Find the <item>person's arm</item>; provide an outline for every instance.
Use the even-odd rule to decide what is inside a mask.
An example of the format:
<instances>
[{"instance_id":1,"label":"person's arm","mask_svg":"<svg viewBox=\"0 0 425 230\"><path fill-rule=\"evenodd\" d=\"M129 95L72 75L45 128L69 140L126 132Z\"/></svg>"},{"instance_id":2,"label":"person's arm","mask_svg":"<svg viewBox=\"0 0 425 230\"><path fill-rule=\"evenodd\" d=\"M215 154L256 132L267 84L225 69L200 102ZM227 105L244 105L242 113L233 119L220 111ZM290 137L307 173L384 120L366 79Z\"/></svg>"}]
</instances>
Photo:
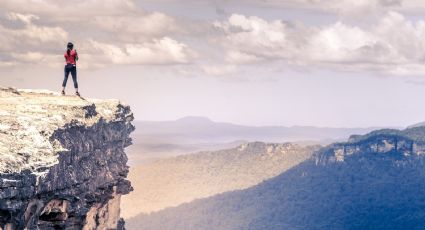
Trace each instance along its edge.
<instances>
[{"instance_id":1,"label":"person's arm","mask_svg":"<svg viewBox=\"0 0 425 230\"><path fill-rule=\"evenodd\" d=\"M75 58L75 59L77 62L79 58L78 55L77 50L75 50L75 55L76 53Z\"/></svg>"}]
</instances>

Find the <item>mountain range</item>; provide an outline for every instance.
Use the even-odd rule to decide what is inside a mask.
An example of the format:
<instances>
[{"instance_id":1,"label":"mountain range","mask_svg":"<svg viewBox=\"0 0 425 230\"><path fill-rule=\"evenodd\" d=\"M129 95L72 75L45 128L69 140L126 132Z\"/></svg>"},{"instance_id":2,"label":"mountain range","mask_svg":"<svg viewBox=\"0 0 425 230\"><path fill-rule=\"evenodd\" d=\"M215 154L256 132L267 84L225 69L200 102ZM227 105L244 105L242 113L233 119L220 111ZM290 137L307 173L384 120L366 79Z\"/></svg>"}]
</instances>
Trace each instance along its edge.
<instances>
[{"instance_id":1,"label":"mountain range","mask_svg":"<svg viewBox=\"0 0 425 230\"><path fill-rule=\"evenodd\" d=\"M375 127L363 128L331 128L321 127L299 126L286 127L284 126L246 126L220 122L216 122L204 117L185 117L180 119L172 121L135 121L136 129L132 136L134 144L128 148L129 160L131 165L149 162L156 159L207 150L211 151L236 147L243 143L256 141L277 143L294 142L305 145L318 144L328 144L337 141L344 140L352 134L364 134L376 129Z\"/></svg>"},{"instance_id":2,"label":"mountain range","mask_svg":"<svg viewBox=\"0 0 425 230\"><path fill-rule=\"evenodd\" d=\"M312 157L274 177L254 186L241 190L227 192L149 214L142 214L127 220L127 229L273 229L423 229L425 225L425 169L425 126L401 130L378 130L365 135L353 135L345 142L334 143L316 151Z\"/></svg>"},{"instance_id":3,"label":"mountain range","mask_svg":"<svg viewBox=\"0 0 425 230\"><path fill-rule=\"evenodd\" d=\"M245 126L222 122L216 122L204 117L186 117L173 121L135 121L137 130L135 134L151 139L160 138L169 138L169 140L177 140L181 143L188 139L200 142L232 142L236 140L271 142L276 142L313 141L318 141L341 140L352 134L363 134L371 131L377 129L376 127L362 128L334 128L306 126L293 126L289 127L281 126Z\"/></svg>"}]
</instances>

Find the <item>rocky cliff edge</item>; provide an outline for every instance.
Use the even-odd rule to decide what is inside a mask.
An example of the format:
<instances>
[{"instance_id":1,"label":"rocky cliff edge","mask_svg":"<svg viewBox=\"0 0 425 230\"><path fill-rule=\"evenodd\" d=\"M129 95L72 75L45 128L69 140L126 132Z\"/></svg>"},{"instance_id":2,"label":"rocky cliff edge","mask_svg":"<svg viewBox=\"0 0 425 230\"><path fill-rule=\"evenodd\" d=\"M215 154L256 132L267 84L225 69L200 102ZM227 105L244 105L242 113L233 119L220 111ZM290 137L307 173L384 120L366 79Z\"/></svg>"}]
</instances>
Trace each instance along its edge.
<instances>
[{"instance_id":1,"label":"rocky cliff edge","mask_svg":"<svg viewBox=\"0 0 425 230\"><path fill-rule=\"evenodd\" d=\"M124 229L119 208L121 195L129 193L132 189L130 182L126 178L128 172L127 159L123 149L131 144L130 133L135 129L131 123L133 115L129 107L116 100L90 100L72 96L63 96L49 91L19 90L11 88L0 88L0 229Z\"/></svg>"}]
</instances>

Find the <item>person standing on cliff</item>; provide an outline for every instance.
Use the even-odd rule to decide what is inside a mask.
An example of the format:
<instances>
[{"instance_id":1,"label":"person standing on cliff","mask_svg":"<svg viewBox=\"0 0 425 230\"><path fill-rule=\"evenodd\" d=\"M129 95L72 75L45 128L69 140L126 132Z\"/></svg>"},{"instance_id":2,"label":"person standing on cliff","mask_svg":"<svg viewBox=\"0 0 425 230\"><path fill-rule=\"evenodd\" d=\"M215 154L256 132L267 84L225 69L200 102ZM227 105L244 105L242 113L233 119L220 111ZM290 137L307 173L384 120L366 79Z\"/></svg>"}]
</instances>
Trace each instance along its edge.
<instances>
[{"instance_id":1,"label":"person standing on cliff","mask_svg":"<svg viewBox=\"0 0 425 230\"><path fill-rule=\"evenodd\" d=\"M72 77L76 93L74 93L78 96L80 96L80 94L78 90L77 76L76 61L78 60L78 56L77 51L73 49L73 43L69 42L67 45L67 49L64 55L65 60L66 64L64 68L64 78L62 86L63 87L62 91L62 95L65 95L65 89L67 82L69 74L70 72Z\"/></svg>"}]
</instances>

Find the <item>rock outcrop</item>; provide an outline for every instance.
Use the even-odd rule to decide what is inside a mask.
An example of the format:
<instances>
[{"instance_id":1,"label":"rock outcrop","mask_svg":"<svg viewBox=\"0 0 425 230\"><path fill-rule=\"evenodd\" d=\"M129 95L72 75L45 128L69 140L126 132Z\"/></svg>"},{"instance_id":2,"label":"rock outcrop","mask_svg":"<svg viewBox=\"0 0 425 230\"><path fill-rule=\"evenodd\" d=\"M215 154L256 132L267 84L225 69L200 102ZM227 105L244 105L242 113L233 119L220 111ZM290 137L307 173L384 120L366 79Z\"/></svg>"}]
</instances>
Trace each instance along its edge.
<instances>
[{"instance_id":1,"label":"rock outcrop","mask_svg":"<svg viewBox=\"0 0 425 230\"><path fill-rule=\"evenodd\" d=\"M332 144L323 149L316 154L316 164L320 164L325 165L329 163L339 162L343 162L347 156L354 155L381 154L392 154L402 156L419 156L425 154L425 126L410 128L404 130L386 129L374 131L365 135L352 135L347 142L338 143Z\"/></svg>"},{"instance_id":2,"label":"rock outcrop","mask_svg":"<svg viewBox=\"0 0 425 230\"><path fill-rule=\"evenodd\" d=\"M123 149L131 144L130 133L135 129L131 123L133 116L130 108L115 100L88 100L73 96L63 96L47 91L18 90L10 88L0 88L0 229L123 229L123 221L120 217L120 197L132 190L131 184L126 178L128 172L127 159Z\"/></svg>"}]
</instances>

